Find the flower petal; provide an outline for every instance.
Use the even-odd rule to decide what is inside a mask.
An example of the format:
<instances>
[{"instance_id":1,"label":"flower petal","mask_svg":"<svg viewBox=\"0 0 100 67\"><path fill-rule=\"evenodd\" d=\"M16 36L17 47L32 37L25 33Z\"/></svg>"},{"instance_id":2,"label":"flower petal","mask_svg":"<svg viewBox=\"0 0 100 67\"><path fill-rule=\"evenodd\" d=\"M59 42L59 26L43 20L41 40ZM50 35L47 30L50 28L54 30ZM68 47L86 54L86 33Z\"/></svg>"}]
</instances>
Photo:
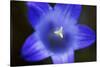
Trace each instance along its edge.
<instances>
[{"instance_id":1,"label":"flower petal","mask_svg":"<svg viewBox=\"0 0 100 67\"><path fill-rule=\"evenodd\" d=\"M56 64L66 63L70 63L74 62L74 51L72 50L71 49L68 53L66 50L66 53L61 55L53 55L52 58L53 63Z\"/></svg>"},{"instance_id":2,"label":"flower petal","mask_svg":"<svg viewBox=\"0 0 100 67\"><path fill-rule=\"evenodd\" d=\"M49 4L48 3L36 2L28 2L26 3L27 9L27 17L29 21L33 28L34 28L34 26L38 24L41 17L43 17L43 15L45 15L51 8Z\"/></svg>"},{"instance_id":3,"label":"flower petal","mask_svg":"<svg viewBox=\"0 0 100 67\"><path fill-rule=\"evenodd\" d=\"M39 41L39 39L37 35L35 34L33 34L29 36L25 42L22 48L21 52L22 58L23 58L27 61L33 62L31 61L37 61L42 60L50 56L49 55L49 54L43 45L41 41Z\"/></svg>"},{"instance_id":4,"label":"flower petal","mask_svg":"<svg viewBox=\"0 0 100 67\"><path fill-rule=\"evenodd\" d=\"M78 19L80 15L81 9L81 5L67 4L56 4L55 9L56 16L57 15L60 17L57 19L62 19L62 22L64 22L64 26L67 22L70 26L70 24L76 24Z\"/></svg>"},{"instance_id":5,"label":"flower petal","mask_svg":"<svg viewBox=\"0 0 100 67\"><path fill-rule=\"evenodd\" d=\"M78 25L78 30L79 30L77 34L76 33L76 38L78 42L78 43L75 47L75 49L79 49L87 47L91 45L93 44L91 43L94 43L96 39L96 35L94 31L90 28L88 26L82 25Z\"/></svg>"}]
</instances>

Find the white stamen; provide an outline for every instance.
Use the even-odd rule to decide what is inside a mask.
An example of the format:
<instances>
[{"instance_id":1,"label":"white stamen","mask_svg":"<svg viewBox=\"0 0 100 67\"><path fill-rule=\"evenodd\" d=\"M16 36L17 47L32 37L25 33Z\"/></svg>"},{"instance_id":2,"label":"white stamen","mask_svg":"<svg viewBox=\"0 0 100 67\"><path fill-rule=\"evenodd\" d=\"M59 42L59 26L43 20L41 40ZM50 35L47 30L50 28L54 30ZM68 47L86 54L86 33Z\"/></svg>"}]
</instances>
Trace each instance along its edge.
<instances>
[{"instance_id":1,"label":"white stamen","mask_svg":"<svg viewBox=\"0 0 100 67\"><path fill-rule=\"evenodd\" d=\"M62 38L63 38L63 27L60 27L60 29L55 31L54 32L54 33Z\"/></svg>"}]
</instances>

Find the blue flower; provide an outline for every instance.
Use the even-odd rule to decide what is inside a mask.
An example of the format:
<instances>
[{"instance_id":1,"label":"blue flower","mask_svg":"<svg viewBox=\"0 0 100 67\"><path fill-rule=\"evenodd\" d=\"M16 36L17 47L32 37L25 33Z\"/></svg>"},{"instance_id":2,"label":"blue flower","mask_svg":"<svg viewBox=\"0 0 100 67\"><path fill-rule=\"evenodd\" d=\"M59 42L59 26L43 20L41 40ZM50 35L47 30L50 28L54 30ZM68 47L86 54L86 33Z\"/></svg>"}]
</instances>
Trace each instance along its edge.
<instances>
[{"instance_id":1,"label":"blue flower","mask_svg":"<svg viewBox=\"0 0 100 67\"><path fill-rule=\"evenodd\" d=\"M74 51L76 50L90 46L91 44L95 42L96 36L95 38L95 33L92 29L85 25L79 24L78 20L82 9L82 6L80 5L68 4L57 4L53 7L51 7L48 3L32 2L28 2L26 3L27 9L27 17L33 29L35 29L35 33L34 31L26 40L22 48L21 53L22 56L26 61L33 62L39 61L51 56L53 63L57 64L58 63L69 63L74 62Z\"/></svg>"}]
</instances>

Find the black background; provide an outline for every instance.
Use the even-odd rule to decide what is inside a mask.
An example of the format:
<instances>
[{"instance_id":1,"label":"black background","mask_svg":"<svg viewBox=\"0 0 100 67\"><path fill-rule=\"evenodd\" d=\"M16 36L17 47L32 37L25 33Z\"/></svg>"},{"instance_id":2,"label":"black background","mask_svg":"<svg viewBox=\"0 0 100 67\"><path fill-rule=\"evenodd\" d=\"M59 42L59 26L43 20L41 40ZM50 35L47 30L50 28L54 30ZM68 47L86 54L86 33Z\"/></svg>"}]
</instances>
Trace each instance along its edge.
<instances>
[{"instance_id":1,"label":"black background","mask_svg":"<svg viewBox=\"0 0 100 67\"><path fill-rule=\"evenodd\" d=\"M41 61L37 62L30 63L23 60L20 56L20 50L26 38L34 31L31 26L30 26L26 17L26 9L25 2L21 1L11 1L10 6L11 4L10 8L11 6L11 24L10 22L11 28L10 27L11 31L11 35L10 33L11 39L10 38L11 43L10 41L11 45L11 66L17 66L32 65L37 65L48 64L52 64L52 62L51 57L49 57ZM89 6L83 5L82 8L82 12L79 19L80 24L85 24L92 28L96 33L96 6ZM96 41L94 44L89 47L75 51L75 62L83 62L96 61ZM50 3L51 7L52 6L56 5L54 3Z\"/></svg>"}]
</instances>

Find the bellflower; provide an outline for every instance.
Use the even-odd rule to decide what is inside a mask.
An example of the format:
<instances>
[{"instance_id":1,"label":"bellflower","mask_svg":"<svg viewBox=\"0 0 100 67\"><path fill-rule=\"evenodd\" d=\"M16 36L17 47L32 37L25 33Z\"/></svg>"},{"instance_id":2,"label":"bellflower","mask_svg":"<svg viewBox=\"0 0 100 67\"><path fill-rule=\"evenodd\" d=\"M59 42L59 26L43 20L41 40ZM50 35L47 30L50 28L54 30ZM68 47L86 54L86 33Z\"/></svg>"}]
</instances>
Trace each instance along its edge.
<instances>
[{"instance_id":1,"label":"bellflower","mask_svg":"<svg viewBox=\"0 0 100 67\"><path fill-rule=\"evenodd\" d=\"M81 5L67 4L57 4L53 7L48 4L49 3L32 2L26 2L27 10L27 17L33 29L35 29L35 33L34 31L26 40L22 48L21 53L22 56L26 61L33 62L39 61L49 57L51 57L52 60L54 64L61 63L69 63L74 62L74 51L80 49L85 48L89 46L93 43L95 42L96 36L95 38L95 33L92 29L85 25L79 24L78 19L79 19L82 8L82 6Z\"/></svg>"}]
</instances>

